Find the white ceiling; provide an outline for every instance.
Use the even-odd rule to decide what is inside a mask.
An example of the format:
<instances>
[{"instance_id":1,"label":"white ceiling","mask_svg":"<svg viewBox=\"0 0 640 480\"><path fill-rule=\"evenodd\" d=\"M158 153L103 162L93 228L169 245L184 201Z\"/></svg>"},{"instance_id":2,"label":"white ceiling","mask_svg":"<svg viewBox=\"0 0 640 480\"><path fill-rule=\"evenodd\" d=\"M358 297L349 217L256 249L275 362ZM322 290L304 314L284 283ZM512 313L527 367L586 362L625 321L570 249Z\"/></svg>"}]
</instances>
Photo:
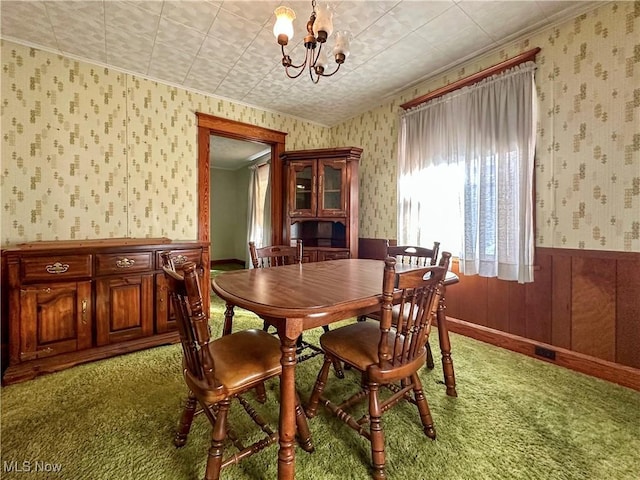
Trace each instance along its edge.
<instances>
[{"instance_id":1,"label":"white ceiling","mask_svg":"<svg viewBox=\"0 0 640 480\"><path fill-rule=\"evenodd\" d=\"M212 168L218 168L228 170L236 170L250 164L255 161L262 161L262 157L270 156L271 150L271 146L257 142L240 140L212 135L210 138L210 148L211 164Z\"/></svg>"},{"instance_id":2,"label":"white ceiling","mask_svg":"<svg viewBox=\"0 0 640 480\"><path fill-rule=\"evenodd\" d=\"M311 1L168 1L62 0L50 1L0 0L1 38L132 73L173 85L272 111L280 112L330 126L375 107L400 90L439 73L469 58L494 49L526 33L552 25L606 2L521 0L517 1L447 0L335 1L334 28L352 33L351 54L337 74L314 85L306 74L295 80L287 78L281 63L281 51L273 35L274 9L281 4L292 7L297 15L290 54L295 64L301 59L304 48L301 44L311 9Z\"/></svg>"}]
</instances>

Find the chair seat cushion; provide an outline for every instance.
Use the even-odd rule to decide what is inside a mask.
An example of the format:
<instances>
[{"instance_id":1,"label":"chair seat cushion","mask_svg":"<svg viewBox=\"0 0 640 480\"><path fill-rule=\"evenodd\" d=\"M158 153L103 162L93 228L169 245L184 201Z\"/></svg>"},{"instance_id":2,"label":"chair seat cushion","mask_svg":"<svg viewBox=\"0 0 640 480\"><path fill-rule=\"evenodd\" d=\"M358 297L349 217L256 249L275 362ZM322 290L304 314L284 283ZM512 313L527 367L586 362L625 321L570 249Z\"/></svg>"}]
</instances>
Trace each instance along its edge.
<instances>
[{"instance_id":1,"label":"chair seat cushion","mask_svg":"<svg viewBox=\"0 0 640 480\"><path fill-rule=\"evenodd\" d=\"M355 323L335 329L323 334L320 338L320 342L322 349L330 355L338 358L364 372L371 365L378 363L378 345L380 338L380 326L378 322L369 322L365 321ZM391 347L395 339L395 333L393 330L389 332L388 341Z\"/></svg>"},{"instance_id":2,"label":"chair seat cushion","mask_svg":"<svg viewBox=\"0 0 640 480\"><path fill-rule=\"evenodd\" d=\"M215 363L215 371L218 381L232 394L245 390L248 386L281 374L281 366L280 361L281 357L280 342L276 337L262 330L254 329L248 329L215 339L208 345Z\"/></svg>"}]
</instances>

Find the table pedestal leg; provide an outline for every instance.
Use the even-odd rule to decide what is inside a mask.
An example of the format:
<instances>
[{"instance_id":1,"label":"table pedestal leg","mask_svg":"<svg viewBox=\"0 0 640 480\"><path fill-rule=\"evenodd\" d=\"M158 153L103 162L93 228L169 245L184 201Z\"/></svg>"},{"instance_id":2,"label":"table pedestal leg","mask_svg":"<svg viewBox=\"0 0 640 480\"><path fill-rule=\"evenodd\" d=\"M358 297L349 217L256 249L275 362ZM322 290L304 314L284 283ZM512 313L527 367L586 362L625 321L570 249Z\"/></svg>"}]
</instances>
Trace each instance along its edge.
<instances>
[{"instance_id":1,"label":"table pedestal leg","mask_svg":"<svg viewBox=\"0 0 640 480\"><path fill-rule=\"evenodd\" d=\"M437 319L439 343L442 356L442 364L445 384L446 386L446 394L449 396L457 397L455 377L453 363L451 356L451 348L446 318L444 292L438 304Z\"/></svg>"},{"instance_id":2,"label":"table pedestal leg","mask_svg":"<svg viewBox=\"0 0 640 480\"><path fill-rule=\"evenodd\" d=\"M296 430L295 407L295 400L296 396L295 387L296 345L296 340L287 338L284 334L281 337L281 347L282 355L281 360L282 368L282 372L280 380L280 392L279 441L280 447L278 453L278 480L293 480L295 475L295 434Z\"/></svg>"}]
</instances>

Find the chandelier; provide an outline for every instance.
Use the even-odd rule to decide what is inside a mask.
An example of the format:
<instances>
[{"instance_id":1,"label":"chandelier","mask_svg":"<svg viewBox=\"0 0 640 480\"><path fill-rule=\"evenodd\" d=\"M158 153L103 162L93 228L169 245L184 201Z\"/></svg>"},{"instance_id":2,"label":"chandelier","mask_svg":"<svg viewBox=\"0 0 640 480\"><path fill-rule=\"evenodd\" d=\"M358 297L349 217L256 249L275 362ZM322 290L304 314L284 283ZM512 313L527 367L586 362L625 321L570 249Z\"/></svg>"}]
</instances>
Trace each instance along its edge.
<instances>
[{"instance_id":1,"label":"chandelier","mask_svg":"<svg viewBox=\"0 0 640 480\"><path fill-rule=\"evenodd\" d=\"M293 37L293 21L296 17L295 12L290 8L283 6L278 7L275 11L276 19L273 32L282 49L282 64L288 77L294 79L298 77L307 69L311 79L314 83L318 83L320 77L329 77L336 73L349 55L349 33L345 31L336 32L333 53L337 66L333 72L327 73L329 62L324 45L333 31L332 17L333 13L328 5L317 7L316 1L312 0L312 12L306 26L307 34L304 39L305 53L304 61L299 64L293 64L290 56L286 54L285 47Z\"/></svg>"}]
</instances>

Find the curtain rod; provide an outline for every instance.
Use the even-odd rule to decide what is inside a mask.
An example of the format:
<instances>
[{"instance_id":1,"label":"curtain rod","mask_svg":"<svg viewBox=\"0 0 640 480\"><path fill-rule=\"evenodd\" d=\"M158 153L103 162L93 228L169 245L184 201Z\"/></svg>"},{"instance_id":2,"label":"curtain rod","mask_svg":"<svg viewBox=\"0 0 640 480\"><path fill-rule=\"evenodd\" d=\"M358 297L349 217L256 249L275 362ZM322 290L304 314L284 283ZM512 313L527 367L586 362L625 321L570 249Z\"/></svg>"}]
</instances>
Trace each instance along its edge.
<instances>
[{"instance_id":1,"label":"curtain rod","mask_svg":"<svg viewBox=\"0 0 640 480\"><path fill-rule=\"evenodd\" d=\"M459 80L405 103L401 105L401 109L408 110L435 98L442 96L452 91L471 85L491 76L525 62L535 60L535 56L540 52L541 48L537 47L521 54L490 67L465 78Z\"/></svg>"}]
</instances>

